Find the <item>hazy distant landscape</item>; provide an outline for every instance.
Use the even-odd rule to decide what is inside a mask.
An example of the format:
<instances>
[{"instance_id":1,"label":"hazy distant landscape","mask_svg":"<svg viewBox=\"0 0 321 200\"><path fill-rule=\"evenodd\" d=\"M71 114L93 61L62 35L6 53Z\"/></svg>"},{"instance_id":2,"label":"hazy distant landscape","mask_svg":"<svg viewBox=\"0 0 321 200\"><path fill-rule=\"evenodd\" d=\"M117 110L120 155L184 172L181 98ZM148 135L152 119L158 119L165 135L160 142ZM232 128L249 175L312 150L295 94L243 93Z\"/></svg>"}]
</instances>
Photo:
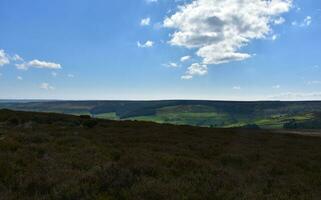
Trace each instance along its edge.
<instances>
[{"instance_id":1,"label":"hazy distant landscape","mask_svg":"<svg viewBox=\"0 0 321 200\"><path fill-rule=\"evenodd\" d=\"M146 121L179 125L187 125L207 127L229 128L234 127L253 127L269 129L284 128L292 128L321 129L321 120L321 101L291 102L272 101L260 102L204 101L181 100L163 101L37 101L30 102L16 102L0 103L0 108L28 111L48 112L77 115L89 115L95 118L117 120L129 120Z\"/></svg>"}]
</instances>

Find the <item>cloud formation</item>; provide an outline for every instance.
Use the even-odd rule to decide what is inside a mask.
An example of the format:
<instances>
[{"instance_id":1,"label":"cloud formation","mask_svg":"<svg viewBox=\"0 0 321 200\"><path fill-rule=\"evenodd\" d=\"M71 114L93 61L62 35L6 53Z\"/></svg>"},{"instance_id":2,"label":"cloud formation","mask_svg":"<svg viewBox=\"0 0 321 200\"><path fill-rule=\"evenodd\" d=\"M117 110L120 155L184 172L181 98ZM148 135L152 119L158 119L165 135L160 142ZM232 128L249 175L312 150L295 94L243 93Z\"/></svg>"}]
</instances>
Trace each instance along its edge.
<instances>
[{"instance_id":1,"label":"cloud formation","mask_svg":"<svg viewBox=\"0 0 321 200\"><path fill-rule=\"evenodd\" d=\"M16 54L10 58L12 59L10 60L17 61L24 61L24 59L20 56L17 54Z\"/></svg>"},{"instance_id":2,"label":"cloud formation","mask_svg":"<svg viewBox=\"0 0 321 200\"><path fill-rule=\"evenodd\" d=\"M185 74L185 75L182 76L181 79L186 80L192 79L194 75L202 76L207 74L208 70L207 65L197 63L193 63L190 67L189 66Z\"/></svg>"},{"instance_id":3,"label":"cloud formation","mask_svg":"<svg viewBox=\"0 0 321 200\"><path fill-rule=\"evenodd\" d=\"M10 63L9 57L2 48L1 50L0 48L0 66L3 66Z\"/></svg>"},{"instance_id":4,"label":"cloud formation","mask_svg":"<svg viewBox=\"0 0 321 200\"><path fill-rule=\"evenodd\" d=\"M147 41L144 43L143 44L138 41L137 44L138 47L141 48L149 48L153 47L154 43L153 41Z\"/></svg>"},{"instance_id":5,"label":"cloud formation","mask_svg":"<svg viewBox=\"0 0 321 200\"><path fill-rule=\"evenodd\" d=\"M31 60L33 61L26 62L22 57L17 54L16 54L12 56L8 54L2 49L0 49L0 66L6 65L11 63L15 65L18 68L16 69L27 70L32 67L34 68L49 69L60 69L62 68L61 64L55 63L53 62L41 61L37 59Z\"/></svg>"},{"instance_id":6,"label":"cloud formation","mask_svg":"<svg viewBox=\"0 0 321 200\"><path fill-rule=\"evenodd\" d=\"M289 92L285 93L284 93L276 95L271 96L267 97L270 99L277 100L320 100L321 96L321 92L302 93Z\"/></svg>"},{"instance_id":7,"label":"cloud formation","mask_svg":"<svg viewBox=\"0 0 321 200\"><path fill-rule=\"evenodd\" d=\"M163 64L163 66L171 68L176 68L180 67L177 63L171 62L167 64Z\"/></svg>"},{"instance_id":8,"label":"cloud formation","mask_svg":"<svg viewBox=\"0 0 321 200\"><path fill-rule=\"evenodd\" d=\"M185 75L181 76L181 79L184 80L189 80L193 78L193 76L191 75Z\"/></svg>"},{"instance_id":9,"label":"cloud formation","mask_svg":"<svg viewBox=\"0 0 321 200\"><path fill-rule=\"evenodd\" d=\"M307 27L311 25L312 21L312 17L310 16L306 16L302 22L293 21L292 24L294 26L303 27Z\"/></svg>"},{"instance_id":10,"label":"cloud formation","mask_svg":"<svg viewBox=\"0 0 321 200\"><path fill-rule=\"evenodd\" d=\"M54 90L55 88L48 83L44 82L46 83L42 83L40 86L41 89L48 90Z\"/></svg>"},{"instance_id":11,"label":"cloud formation","mask_svg":"<svg viewBox=\"0 0 321 200\"><path fill-rule=\"evenodd\" d=\"M34 68L47 69L60 69L62 68L60 64L54 63L53 62L41 61L36 59L28 62L25 62L21 64L16 64L16 67L19 69L26 70L32 67Z\"/></svg>"},{"instance_id":12,"label":"cloud formation","mask_svg":"<svg viewBox=\"0 0 321 200\"><path fill-rule=\"evenodd\" d=\"M279 25L284 23L285 21L286 20L282 17L279 18L275 20L274 19L274 24Z\"/></svg>"},{"instance_id":13,"label":"cloud formation","mask_svg":"<svg viewBox=\"0 0 321 200\"><path fill-rule=\"evenodd\" d=\"M180 61L183 62L189 61L188 60L192 57L188 56L185 56L181 57Z\"/></svg>"},{"instance_id":14,"label":"cloud formation","mask_svg":"<svg viewBox=\"0 0 321 200\"><path fill-rule=\"evenodd\" d=\"M245 46L255 39L263 39L273 33L272 25L285 23L281 15L289 11L292 5L292 0L213 0L194 0L193 2L179 7L177 12L165 19L163 23L165 27L175 29L175 31L171 36L169 43L172 45L198 49L196 55L202 58L203 64L216 64L227 63L233 61L239 61L252 57L247 53L241 52L241 48Z\"/></svg>"},{"instance_id":15,"label":"cloud formation","mask_svg":"<svg viewBox=\"0 0 321 200\"><path fill-rule=\"evenodd\" d=\"M159 1L157 0L145 0L147 4L148 3L155 3Z\"/></svg>"},{"instance_id":16,"label":"cloud formation","mask_svg":"<svg viewBox=\"0 0 321 200\"><path fill-rule=\"evenodd\" d=\"M151 21L151 20L149 17L147 18L142 19L140 25L143 26L149 26Z\"/></svg>"},{"instance_id":17,"label":"cloud formation","mask_svg":"<svg viewBox=\"0 0 321 200\"><path fill-rule=\"evenodd\" d=\"M308 85L321 84L321 81L317 80L312 80L314 81L309 81L305 83Z\"/></svg>"}]
</instances>

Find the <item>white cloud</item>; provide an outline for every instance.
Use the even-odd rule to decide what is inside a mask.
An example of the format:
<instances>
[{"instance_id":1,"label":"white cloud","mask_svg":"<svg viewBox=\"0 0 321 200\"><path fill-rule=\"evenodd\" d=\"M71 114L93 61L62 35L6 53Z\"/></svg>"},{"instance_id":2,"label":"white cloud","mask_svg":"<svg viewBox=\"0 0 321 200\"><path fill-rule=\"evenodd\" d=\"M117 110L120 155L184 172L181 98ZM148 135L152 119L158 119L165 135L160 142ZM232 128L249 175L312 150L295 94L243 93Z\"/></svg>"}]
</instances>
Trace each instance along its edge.
<instances>
[{"instance_id":1,"label":"white cloud","mask_svg":"<svg viewBox=\"0 0 321 200\"><path fill-rule=\"evenodd\" d=\"M70 78L74 78L74 76L75 75L71 74L66 75Z\"/></svg>"},{"instance_id":2,"label":"white cloud","mask_svg":"<svg viewBox=\"0 0 321 200\"><path fill-rule=\"evenodd\" d=\"M275 85L271 88L278 89L282 88L281 87L280 85Z\"/></svg>"},{"instance_id":3,"label":"white cloud","mask_svg":"<svg viewBox=\"0 0 321 200\"><path fill-rule=\"evenodd\" d=\"M55 63L51 62L41 61L36 59L28 62L25 62L21 64L16 64L16 67L19 69L26 70L30 68L31 67L35 68L48 69L60 69L62 68L60 64Z\"/></svg>"},{"instance_id":4,"label":"white cloud","mask_svg":"<svg viewBox=\"0 0 321 200\"><path fill-rule=\"evenodd\" d=\"M137 44L138 47L141 48L149 48L153 47L154 43L153 41L147 41L143 44L138 41Z\"/></svg>"},{"instance_id":5,"label":"white cloud","mask_svg":"<svg viewBox=\"0 0 321 200\"><path fill-rule=\"evenodd\" d=\"M41 89L48 90L54 90L55 88L49 84L44 82L44 84L43 82L40 86Z\"/></svg>"},{"instance_id":6,"label":"white cloud","mask_svg":"<svg viewBox=\"0 0 321 200\"><path fill-rule=\"evenodd\" d=\"M28 68L27 63L23 63L21 64L16 64L14 65L18 68L17 69L23 70L27 70Z\"/></svg>"},{"instance_id":7,"label":"white cloud","mask_svg":"<svg viewBox=\"0 0 321 200\"><path fill-rule=\"evenodd\" d=\"M304 19L303 24L305 24L306 26L310 26L312 22L312 17L310 16L308 16Z\"/></svg>"},{"instance_id":8,"label":"white cloud","mask_svg":"<svg viewBox=\"0 0 321 200\"><path fill-rule=\"evenodd\" d=\"M3 66L10 63L9 57L2 48L1 50L0 48L0 66Z\"/></svg>"},{"instance_id":9,"label":"white cloud","mask_svg":"<svg viewBox=\"0 0 321 200\"><path fill-rule=\"evenodd\" d=\"M178 68L179 66L177 63L171 62L167 64L164 64L163 66L171 68Z\"/></svg>"},{"instance_id":10,"label":"white cloud","mask_svg":"<svg viewBox=\"0 0 321 200\"><path fill-rule=\"evenodd\" d=\"M142 19L140 25L143 26L149 26L151 21L151 20L149 17L147 18Z\"/></svg>"},{"instance_id":11,"label":"white cloud","mask_svg":"<svg viewBox=\"0 0 321 200\"><path fill-rule=\"evenodd\" d=\"M155 3L159 1L157 0L145 0L147 4L148 3Z\"/></svg>"},{"instance_id":12,"label":"white cloud","mask_svg":"<svg viewBox=\"0 0 321 200\"><path fill-rule=\"evenodd\" d=\"M207 65L205 65L197 63L193 63L187 70L185 76L190 77L188 76L192 76L192 77L196 75L201 76L206 75L208 71Z\"/></svg>"},{"instance_id":13,"label":"white cloud","mask_svg":"<svg viewBox=\"0 0 321 200\"><path fill-rule=\"evenodd\" d=\"M276 35L272 35L271 40L273 40L273 41L278 39L279 36L275 34Z\"/></svg>"},{"instance_id":14,"label":"white cloud","mask_svg":"<svg viewBox=\"0 0 321 200\"><path fill-rule=\"evenodd\" d=\"M171 16L167 17L164 21L164 26L168 28L172 28L176 30L171 36L169 43L173 45L197 49L197 55L203 58L203 64L217 64L243 60L251 57L251 54L240 52L241 48L245 46L253 40L258 39L264 39L272 33L272 25L283 22L280 18L282 14L288 12L292 5L292 0L228 0L196 0L191 3L179 7L177 12Z\"/></svg>"},{"instance_id":15,"label":"white cloud","mask_svg":"<svg viewBox=\"0 0 321 200\"><path fill-rule=\"evenodd\" d=\"M285 21L286 20L282 17L281 17L279 18L278 18L274 20L274 24L279 25L284 23Z\"/></svg>"},{"instance_id":16,"label":"white cloud","mask_svg":"<svg viewBox=\"0 0 321 200\"><path fill-rule=\"evenodd\" d=\"M312 21L312 17L310 16L306 16L302 22L293 21L292 24L294 26L303 27L307 27L311 25Z\"/></svg>"},{"instance_id":17,"label":"white cloud","mask_svg":"<svg viewBox=\"0 0 321 200\"><path fill-rule=\"evenodd\" d=\"M184 80L189 80L193 78L193 76L191 75L185 75L181 76L181 79Z\"/></svg>"},{"instance_id":18,"label":"white cloud","mask_svg":"<svg viewBox=\"0 0 321 200\"><path fill-rule=\"evenodd\" d=\"M12 59L10 60L17 61L24 61L24 59L20 56L17 54L16 54L10 58Z\"/></svg>"},{"instance_id":19,"label":"white cloud","mask_svg":"<svg viewBox=\"0 0 321 200\"><path fill-rule=\"evenodd\" d=\"M241 87L239 86L234 86L233 89L236 90L241 90Z\"/></svg>"},{"instance_id":20,"label":"white cloud","mask_svg":"<svg viewBox=\"0 0 321 200\"><path fill-rule=\"evenodd\" d=\"M37 68L41 68L56 69L61 69L61 65L56 63L49 62L36 60L33 60L29 62L29 65L34 67Z\"/></svg>"},{"instance_id":21,"label":"white cloud","mask_svg":"<svg viewBox=\"0 0 321 200\"><path fill-rule=\"evenodd\" d=\"M276 95L271 96L267 97L270 99L277 100L320 100L321 98L321 92L302 93L287 92L288 93L284 93Z\"/></svg>"},{"instance_id":22,"label":"white cloud","mask_svg":"<svg viewBox=\"0 0 321 200\"><path fill-rule=\"evenodd\" d=\"M301 11L301 7L300 7L297 5L294 6L294 7L298 13L299 12Z\"/></svg>"},{"instance_id":23,"label":"white cloud","mask_svg":"<svg viewBox=\"0 0 321 200\"><path fill-rule=\"evenodd\" d=\"M188 56L184 56L182 57L181 57L180 61L183 62L187 61L192 57Z\"/></svg>"},{"instance_id":24,"label":"white cloud","mask_svg":"<svg viewBox=\"0 0 321 200\"><path fill-rule=\"evenodd\" d=\"M17 76L17 80L21 80L20 81L24 79L20 76Z\"/></svg>"},{"instance_id":25,"label":"white cloud","mask_svg":"<svg viewBox=\"0 0 321 200\"><path fill-rule=\"evenodd\" d=\"M313 80L315 81L309 81L305 83L308 85L310 85L321 84L321 81L317 80Z\"/></svg>"},{"instance_id":26,"label":"white cloud","mask_svg":"<svg viewBox=\"0 0 321 200\"><path fill-rule=\"evenodd\" d=\"M12 63L19 69L23 70L27 70L32 67L35 68L54 69L60 69L62 68L60 64L54 63L53 62L41 61L37 59L28 62L24 61L24 60L20 55L16 54L12 56L7 54L6 53L4 50L0 49L0 66L1 66ZM22 77L18 76L20 77L16 77L20 80L22 80ZM51 75L55 76L54 74Z\"/></svg>"}]
</instances>

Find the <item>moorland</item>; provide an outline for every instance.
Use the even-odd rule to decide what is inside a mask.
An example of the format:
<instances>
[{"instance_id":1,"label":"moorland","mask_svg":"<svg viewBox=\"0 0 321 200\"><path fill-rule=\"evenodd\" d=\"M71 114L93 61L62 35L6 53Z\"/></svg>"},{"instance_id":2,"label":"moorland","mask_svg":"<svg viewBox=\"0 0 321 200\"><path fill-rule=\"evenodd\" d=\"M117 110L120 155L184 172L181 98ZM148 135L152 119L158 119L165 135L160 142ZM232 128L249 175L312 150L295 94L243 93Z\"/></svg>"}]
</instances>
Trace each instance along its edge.
<instances>
[{"instance_id":1,"label":"moorland","mask_svg":"<svg viewBox=\"0 0 321 200\"><path fill-rule=\"evenodd\" d=\"M235 128L216 128L163 124L149 122L129 121L116 121L93 118L87 115L80 116L48 113L22 112L6 110L0 110L0 200L24 200L77 200L150 199L217 199L227 200L238 199L255 200L259 199L290 200L316 200L321 198L321 140L320 133L313 136L306 136L275 130Z\"/></svg>"}]
</instances>

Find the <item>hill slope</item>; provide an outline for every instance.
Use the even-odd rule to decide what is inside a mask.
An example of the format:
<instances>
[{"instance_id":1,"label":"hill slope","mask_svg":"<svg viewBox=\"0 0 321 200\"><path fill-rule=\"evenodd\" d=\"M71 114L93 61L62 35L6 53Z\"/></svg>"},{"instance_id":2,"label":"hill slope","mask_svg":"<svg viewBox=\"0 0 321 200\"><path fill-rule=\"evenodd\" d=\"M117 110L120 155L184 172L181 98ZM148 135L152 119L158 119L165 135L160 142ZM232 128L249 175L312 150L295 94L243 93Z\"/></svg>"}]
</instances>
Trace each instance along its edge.
<instances>
[{"instance_id":1,"label":"hill slope","mask_svg":"<svg viewBox=\"0 0 321 200\"><path fill-rule=\"evenodd\" d=\"M166 199L271 199L318 199L321 195L321 138L272 133L266 130L224 129L217 129L182 126L165 125L143 122L93 120L85 116L80 117L56 114L17 112L2 110L0 114L0 199L28 199L32 200L43 199Z\"/></svg>"},{"instance_id":2,"label":"hill slope","mask_svg":"<svg viewBox=\"0 0 321 200\"><path fill-rule=\"evenodd\" d=\"M51 101L29 102L22 103L18 102L0 103L0 108L5 108L17 110L45 112L51 112L71 114L77 115L86 114L99 118L120 120L127 120L125 119L144 121L151 121L161 123L167 123L185 125L221 127L240 127L249 124L256 124L264 128L282 128L285 124L294 120L299 123L308 121L314 118L314 112L321 112L321 102L314 101L314 102L239 102L217 101L202 101L180 100L173 100L171 101Z\"/></svg>"}]
</instances>

